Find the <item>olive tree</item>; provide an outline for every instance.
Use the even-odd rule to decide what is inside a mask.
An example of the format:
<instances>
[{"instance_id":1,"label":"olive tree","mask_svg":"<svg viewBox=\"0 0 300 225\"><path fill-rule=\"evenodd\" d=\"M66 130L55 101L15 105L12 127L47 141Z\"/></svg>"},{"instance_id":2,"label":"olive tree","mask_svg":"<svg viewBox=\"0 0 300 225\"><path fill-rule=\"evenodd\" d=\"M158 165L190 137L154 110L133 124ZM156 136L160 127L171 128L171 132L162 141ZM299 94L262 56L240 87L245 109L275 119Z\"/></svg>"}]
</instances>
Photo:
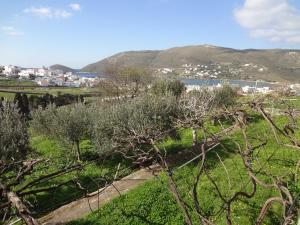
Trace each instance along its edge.
<instances>
[{"instance_id":1,"label":"olive tree","mask_svg":"<svg viewBox=\"0 0 300 225\"><path fill-rule=\"evenodd\" d=\"M36 155L29 152L29 137L27 129L27 125L17 105L6 101L2 101L0 109L0 221L5 224L14 224L14 222L10 221L19 217L28 225L37 225L40 223L32 216L32 212L28 209L32 206L26 199L27 196L34 195L43 192L48 192L54 189L71 183L75 183L74 179L68 180L58 184L54 182L48 182L51 184L45 185L45 180L50 181L53 179L71 172L75 170L79 170L83 168L80 164L69 165L64 168L55 171L51 170L41 175L40 170L42 168L44 169L49 166L50 159L36 158ZM39 169L38 164L43 163L43 164ZM41 182L44 185L40 186Z\"/></svg>"},{"instance_id":2,"label":"olive tree","mask_svg":"<svg viewBox=\"0 0 300 225\"><path fill-rule=\"evenodd\" d=\"M225 85L220 88L218 88L214 90L215 94L215 104L214 102L215 107L226 108L232 106L236 104L236 100L237 94L236 90L232 88L232 87L228 85Z\"/></svg>"},{"instance_id":3,"label":"olive tree","mask_svg":"<svg viewBox=\"0 0 300 225\"><path fill-rule=\"evenodd\" d=\"M109 78L105 80L99 81L98 87L106 96L121 97L125 97L129 96L133 98L140 94L142 90L147 90L147 85L151 82L152 78L151 74L148 70L140 68L130 67L125 67L117 64L111 63L106 67L104 72Z\"/></svg>"},{"instance_id":4,"label":"olive tree","mask_svg":"<svg viewBox=\"0 0 300 225\"><path fill-rule=\"evenodd\" d=\"M177 98L173 95L160 96L148 94L134 99L125 103L112 106L106 112L105 119L101 118L96 122L93 136L94 142L100 144L99 149L101 149L101 143L107 148L106 144L109 143L110 148L114 151L122 154L125 158L133 160L133 163L142 166L146 166L154 162L158 163L168 178L168 186L170 191L174 196L177 203L184 213L186 223L191 225L191 218L185 203L179 193L173 177L173 174L166 160L166 151L158 146L158 142L171 135L175 129L173 125L173 122L180 112L179 110ZM102 140L110 140L108 142Z\"/></svg>"},{"instance_id":5,"label":"olive tree","mask_svg":"<svg viewBox=\"0 0 300 225\"><path fill-rule=\"evenodd\" d=\"M133 98L137 96L142 89L145 90L146 86L151 83L152 77L150 73L150 72L144 69L131 67L126 67L122 69L121 69L119 73L118 78L120 82L120 84L124 86L125 89L127 89L128 94Z\"/></svg>"},{"instance_id":6,"label":"olive tree","mask_svg":"<svg viewBox=\"0 0 300 225\"><path fill-rule=\"evenodd\" d=\"M33 112L33 116L32 126L34 130L41 134L55 138L59 140L64 143L70 144L71 146L75 147L75 153L77 160L81 160L80 142L88 136L90 120L87 107L81 103L73 105L60 107L53 106L55 105L50 105L44 110L41 108Z\"/></svg>"},{"instance_id":7,"label":"olive tree","mask_svg":"<svg viewBox=\"0 0 300 225\"><path fill-rule=\"evenodd\" d=\"M16 104L12 104L5 101L3 101L0 110L0 160L3 160L5 162L10 161L14 161L20 159L25 158L28 148L29 138L27 130L27 126L25 121L22 116L19 112L18 106Z\"/></svg>"},{"instance_id":8,"label":"olive tree","mask_svg":"<svg viewBox=\"0 0 300 225\"><path fill-rule=\"evenodd\" d=\"M165 95L169 93L170 93L175 96L178 97L185 91L185 84L178 80L157 80L152 84L151 89L152 93L156 95Z\"/></svg>"}]
</instances>

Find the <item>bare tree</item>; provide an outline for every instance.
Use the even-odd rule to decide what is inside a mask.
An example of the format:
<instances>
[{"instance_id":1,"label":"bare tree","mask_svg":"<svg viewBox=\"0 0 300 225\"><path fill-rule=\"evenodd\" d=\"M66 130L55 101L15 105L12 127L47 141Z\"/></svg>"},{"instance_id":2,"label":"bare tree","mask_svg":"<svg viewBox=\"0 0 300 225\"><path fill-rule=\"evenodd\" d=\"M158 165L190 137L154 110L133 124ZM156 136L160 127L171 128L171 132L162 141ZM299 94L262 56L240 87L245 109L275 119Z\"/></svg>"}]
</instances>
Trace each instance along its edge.
<instances>
[{"instance_id":1,"label":"bare tree","mask_svg":"<svg viewBox=\"0 0 300 225\"><path fill-rule=\"evenodd\" d=\"M213 109L213 105L215 100L215 92L211 91L207 88L203 87L202 89L186 93L180 98L179 107L180 105L182 113L176 122L178 127L191 128L193 135L193 145L194 147L198 146L198 130L204 127L204 121L207 120L207 117L210 116Z\"/></svg>"},{"instance_id":2,"label":"bare tree","mask_svg":"<svg viewBox=\"0 0 300 225\"><path fill-rule=\"evenodd\" d=\"M99 83L98 87L103 93L104 91L105 96L112 97L130 96L132 98L138 95L140 91L144 91L147 89L147 85L152 81L152 77L150 71L141 68L129 67L125 67L117 63L110 63L105 69L104 73L108 76L108 79L104 80Z\"/></svg>"},{"instance_id":3,"label":"bare tree","mask_svg":"<svg viewBox=\"0 0 300 225\"><path fill-rule=\"evenodd\" d=\"M215 179L210 173L206 164L207 154L205 148L205 142L200 144L201 150L200 159L198 163L198 168L194 183L192 187L192 198L194 202L195 210L202 224L214 224L214 215L208 214L204 211L199 199L202 190L198 188L201 177L206 177L211 183L214 188L219 200L224 203L218 211L217 215L221 215L224 211L226 218L225 219L228 225L233 224L233 205L246 199L251 199L255 197L259 188L276 190L279 194L266 199L258 215L254 224L263 224L267 216L268 211L274 203L280 203L282 206L282 224L291 224L295 223L297 219L299 200L299 194L295 193L294 185L288 185L285 179L286 176L291 177L296 177L298 172L279 176L273 173L264 164L257 155L269 141L270 137L254 137L250 135L247 130L247 119L243 109L230 113L232 118L235 120L243 139L242 143L233 140L229 135L225 135L226 139L230 139L235 145L236 149L228 149L225 145L220 142L221 146L227 151L232 150L239 156L243 163L243 168L239 168L247 173L247 177L243 178L246 182L246 185L241 185L240 189L235 191L231 190L226 195L224 190L218 185L219 181ZM296 118L290 118L290 122L281 129L276 123L265 111L262 104L252 103L251 105L257 110L272 128L274 136L279 144L282 145L282 140L288 140L293 144L283 144L285 146L298 149L297 142L294 137L284 131L288 125L289 132L291 132L291 122L294 126L293 131L296 129L295 125ZM208 133L205 136L219 142L220 138ZM224 167L224 176L230 180L230 175L225 166L219 158ZM271 159L272 155L267 161Z\"/></svg>"},{"instance_id":4,"label":"bare tree","mask_svg":"<svg viewBox=\"0 0 300 225\"><path fill-rule=\"evenodd\" d=\"M152 79L151 73L145 69L129 67L124 67L126 68L121 69L119 73L118 78L120 85L122 85L123 89L127 89L126 90L130 96L132 98L136 97L141 91L145 91L146 88L147 90L147 85L151 83Z\"/></svg>"}]
</instances>

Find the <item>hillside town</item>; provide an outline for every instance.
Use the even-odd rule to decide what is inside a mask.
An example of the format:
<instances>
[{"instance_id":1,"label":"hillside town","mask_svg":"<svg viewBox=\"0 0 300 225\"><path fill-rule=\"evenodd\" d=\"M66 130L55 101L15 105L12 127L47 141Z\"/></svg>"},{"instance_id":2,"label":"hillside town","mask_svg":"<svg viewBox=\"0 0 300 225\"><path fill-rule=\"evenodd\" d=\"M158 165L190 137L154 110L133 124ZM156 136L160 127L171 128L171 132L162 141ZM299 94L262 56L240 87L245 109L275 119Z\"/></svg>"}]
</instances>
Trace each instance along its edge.
<instances>
[{"instance_id":1,"label":"hillside town","mask_svg":"<svg viewBox=\"0 0 300 225\"><path fill-rule=\"evenodd\" d=\"M22 68L17 66L9 65L0 66L0 76L4 78L13 78L23 80L31 80L35 82L40 86L46 87L49 86L55 86L78 87L92 87L98 84L100 79L96 76L89 76L89 74L82 73L68 72L64 72L61 70L53 70L49 68L45 67L39 68Z\"/></svg>"},{"instance_id":2,"label":"hillside town","mask_svg":"<svg viewBox=\"0 0 300 225\"><path fill-rule=\"evenodd\" d=\"M170 67L156 69L156 74L161 75L173 75L171 74L177 75L183 78L207 79L248 79L250 80L254 78L251 74L258 74L267 72L268 68L264 66L259 65L252 63L241 64L227 63L209 63L197 64L187 63L180 66L181 67L168 68Z\"/></svg>"},{"instance_id":3,"label":"hillside town","mask_svg":"<svg viewBox=\"0 0 300 225\"><path fill-rule=\"evenodd\" d=\"M226 66L213 63L215 64L200 65L184 64L179 68L162 68L155 71L156 75L162 75L167 76L171 74L177 74L176 80L178 78L184 82L188 91L197 90L201 89L201 86L208 86L211 88L219 88L223 86L225 80L230 82L228 84L236 88L241 95L258 94L268 94L280 88L295 95L300 95L300 84L295 83L287 84L269 83L262 80L256 81L235 80L235 78L239 78L245 70L252 70L258 73L269 69L251 63L243 65L241 69L232 69L232 67L228 65ZM67 72L57 69L51 69L46 67L38 68L23 68L11 65L7 65L3 66L0 66L0 77L6 79L31 80L41 87L51 87L55 86L64 87L72 87L76 88L83 87L95 87L101 80L107 78L101 78L94 74L78 72Z\"/></svg>"}]
</instances>

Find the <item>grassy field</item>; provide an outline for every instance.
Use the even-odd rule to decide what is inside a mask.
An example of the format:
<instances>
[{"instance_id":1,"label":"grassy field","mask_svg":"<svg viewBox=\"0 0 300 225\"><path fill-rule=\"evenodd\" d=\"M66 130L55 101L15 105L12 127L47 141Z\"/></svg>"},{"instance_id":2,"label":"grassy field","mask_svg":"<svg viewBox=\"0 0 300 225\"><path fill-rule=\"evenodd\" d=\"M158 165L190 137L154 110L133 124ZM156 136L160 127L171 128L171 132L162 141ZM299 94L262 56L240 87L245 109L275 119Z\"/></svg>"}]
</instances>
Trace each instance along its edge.
<instances>
[{"instance_id":1,"label":"grassy field","mask_svg":"<svg viewBox=\"0 0 300 225\"><path fill-rule=\"evenodd\" d=\"M91 144L87 141L83 141L80 145L82 152L83 164L85 165L83 169L78 171L75 171L65 175L46 182L39 185L38 188L46 187L61 183L73 179L78 180L82 185L85 188L90 192L92 192L104 186L106 182L110 182L113 178L116 172L119 162L120 164L119 177L123 177L133 172L133 169L128 166L127 162L118 157L114 157L102 158L98 160L90 160L96 156L96 155ZM57 141L48 139L42 136L36 136L32 134L31 141L31 147L34 151L34 155L38 154L41 157L45 159L51 158L51 161L40 164L37 168L31 179L59 170L70 164L73 159L73 152L70 146L67 146ZM27 200L31 202L33 211L35 211L37 215L41 215L52 210L57 208L62 205L70 202L84 195L84 191L80 190L74 185L70 184L70 185L57 188L50 192L43 192L36 195L28 196ZM28 183L31 180L27 180Z\"/></svg>"},{"instance_id":2,"label":"grassy field","mask_svg":"<svg viewBox=\"0 0 300 225\"><path fill-rule=\"evenodd\" d=\"M26 80L10 79L1 79L0 77L0 86L37 86L37 85L34 81Z\"/></svg>"},{"instance_id":3,"label":"grassy field","mask_svg":"<svg viewBox=\"0 0 300 225\"><path fill-rule=\"evenodd\" d=\"M159 179L155 179L120 197L107 204L100 210L91 214L82 220L76 221L70 224L76 225L99 224L103 225L116 224L136 225L145 224L158 224L183 225L183 216L175 203L174 199L167 189L166 180L163 174ZM219 187L224 196L229 197L236 191L243 187L249 192L251 188L250 182L240 157L233 151L228 151L219 147L207 154L207 166L210 171L210 176L216 180ZM295 166L300 157L300 152L291 148L279 147L272 138L260 151L255 152L257 159L260 159L255 164L255 169L259 169L261 165L267 171L273 174L282 176L289 186L294 188L294 193L300 193L300 180L296 184L291 182L291 177L287 176L288 172L295 171ZM243 199L233 204L233 224L253 224L258 215L260 209L265 200L270 197L278 194L276 189L265 189L258 186L257 192L254 198L250 199ZM216 215L212 217L215 224L226 224L224 213L218 214L218 210L222 205L222 203L216 194L216 190L206 176L203 176L198 187L200 195L199 201L205 213ZM176 171L174 175L179 189L188 205L194 209L190 194L191 186L194 180L197 169L197 165L192 163L181 169ZM253 137L262 137L271 136L270 130L265 121L259 120L249 126L248 131L249 135ZM268 216L263 224L280 224L280 215L281 206L278 204L274 204L269 211ZM242 135L239 130L228 139L223 140L223 144L233 149L233 140L242 143ZM192 217L195 224L200 224L194 211ZM270 181L268 177L261 175L260 178L266 182ZM171 146L177 143L168 140L168 145ZM277 120L281 125L285 118ZM183 146L188 147L187 140ZM226 175L224 168L226 168L227 172L230 176ZM294 197L299 199L299 195ZM218 159L222 158L222 162Z\"/></svg>"},{"instance_id":4,"label":"grassy field","mask_svg":"<svg viewBox=\"0 0 300 225\"><path fill-rule=\"evenodd\" d=\"M13 100L15 96L14 92L18 92L25 93L29 96L33 94L41 96L45 94L50 94L54 96L62 95L65 94L78 95L89 96L84 98L88 101L94 101L98 99L100 94L95 88L84 88L86 87L80 88L70 88L66 87L62 88L49 87L49 88L34 87L30 87L22 86L22 88L13 87L11 88L7 88L3 89L3 91L0 90L0 97L3 97L8 100L11 101ZM11 93L8 92L11 91Z\"/></svg>"},{"instance_id":5,"label":"grassy field","mask_svg":"<svg viewBox=\"0 0 300 225\"><path fill-rule=\"evenodd\" d=\"M91 159L97 156L95 151L90 142L86 140L81 142L80 146L82 154L83 163L88 164L80 171L75 171L66 175L41 184L37 187L40 188L45 187L65 182L71 179L77 179L90 193L104 186L106 182L111 182L116 172L119 162L120 164L120 168L118 173L118 177L123 177L131 173L135 170L130 164L119 156L115 156L99 159L101 160L91 161ZM31 132L30 146L33 150L33 155L35 159L38 156L46 159L51 158L51 162L47 162L40 164L31 179L56 171L61 168L63 168L74 160L73 151L71 146L59 142L52 139L49 139L43 136L39 136ZM69 186L60 187L50 192L43 192L39 194L30 196L26 199L32 203L32 209L39 216L79 198L83 196L84 192L79 190L73 185L67 185ZM169 138L161 143L159 145L165 147L169 154L174 154L185 149L191 148L192 144L192 130L186 129L179 132L180 138L177 140ZM209 126L212 132L221 130L219 126ZM199 134L200 139L201 134Z\"/></svg>"}]
</instances>

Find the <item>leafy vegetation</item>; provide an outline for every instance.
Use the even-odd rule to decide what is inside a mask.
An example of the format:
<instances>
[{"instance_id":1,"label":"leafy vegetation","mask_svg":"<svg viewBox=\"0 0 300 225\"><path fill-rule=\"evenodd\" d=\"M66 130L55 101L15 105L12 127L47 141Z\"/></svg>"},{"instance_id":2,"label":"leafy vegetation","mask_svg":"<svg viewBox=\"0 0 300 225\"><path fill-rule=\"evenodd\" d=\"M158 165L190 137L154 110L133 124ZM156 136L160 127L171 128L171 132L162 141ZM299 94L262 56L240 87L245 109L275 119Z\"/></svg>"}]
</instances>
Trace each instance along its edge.
<instances>
[{"instance_id":1,"label":"leafy vegetation","mask_svg":"<svg viewBox=\"0 0 300 225\"><path fill-rule=\"evenodd\" d=\"M0 215L3 221L11 221L16 216L20 217L28 224L37 225L36 217L78 198L85 196L140 167L148 167L153 164L158 164L162 171L154 180L115 200L76 224L194 224L248 224L255 220L257 224L277 224L295 220L298 215L300 186L298 176L300 164L299 157L300 142L298 129L300 120L291 106L280 116L269 115L262 99L258 99L242 106L236 103L234 90L226 86L216 91L203 89L187 93L180 82L155 83L150 91L144 94L134 91L130 98L119 96L92 104L79 103L63 106L51 104L53 99L47 98L50 104L33 111L27 124L24 119L30 101L22 95L16 95L15 102L18 106L2 100L0 114L3 123L0 132L4 156L0 162ZM125 69L121 80L117 79L111 82L126 93L131 93L131 87L135 88L137 71ZM129 74L134 75L132 80L127 83ZM23 136L19 135L18 126ZM243 214L244 210L250 213Z\"/></svg>"},{"instance_id":2,"label":"leafy vegetation","mask_svg":"<svg viewBox=\"0 0 300 225\"><path fill-rule=\"evenodd\" d=\"M84 219L70 223L74 225L97 224L179 224L183 224L183 216L174 199L168 191L167 186L166 179L163 175L159 180L155 179L147 183L125 195L112 201L98 211L91 214ZM243 163L239 157L235 152L229 152L221 147L217 147L214 151L208 153L208 158L209 176L214 177L217 182L219 188L225 196L229 196L244 185L248 191L250 188L250 182L243 167ZM278 149L274 138L261 151L257 152L261 164L266 165L268 171L278 175L285 176L289 170L295 170L294 166L300 157L299 151L293 149L283 148ZM252 224L256 218L265 199L275 195L277 191L274 189L267 190L259 187L256 196L251 200L244 199L233 205L233 224ZM222 205L214 187L206 176L201 181L198 187L201 192L200 200L205 207L203 210L208 213L216 215L214 218L214 224L225 224L224 213L218 214L218 207ZM197 172L197 166L194 162L175 172L175 179L181 193L185 193L185 198L190 206L193 207L189 188L194 179ZM261 120L249 127L249 134L254 135L268 135L270 131L265 121ZM281 224L281 219L280 213L281 208L280 204L276 204L270 209L268 218L263 224ZM285 177L286 181L289 185L293 185L294 193L299 195L300 187L300 181L294 184L290 177ZM242 133L238 132L231 135L234 140L243 143ZM234 143L226 138L223 142L227 147L234 147ZM268 183L269 178L262 175L261 179ZM196 223L197 219L195 211L192 218ZM225 167L229 175L228 177L224 171ZM182 137L186 137L186 132Z\"/></svg>"},{"instance_id":3,"label":"leafy vegetation","mask_svg":"<svg viewBox=\"0 0 300 225\"><path fill-rule=\"evenodd\" d=\"M38 86L35 82L28 80L11 79L0 79L0 86Z\"/></svg>"}]
</instances>

